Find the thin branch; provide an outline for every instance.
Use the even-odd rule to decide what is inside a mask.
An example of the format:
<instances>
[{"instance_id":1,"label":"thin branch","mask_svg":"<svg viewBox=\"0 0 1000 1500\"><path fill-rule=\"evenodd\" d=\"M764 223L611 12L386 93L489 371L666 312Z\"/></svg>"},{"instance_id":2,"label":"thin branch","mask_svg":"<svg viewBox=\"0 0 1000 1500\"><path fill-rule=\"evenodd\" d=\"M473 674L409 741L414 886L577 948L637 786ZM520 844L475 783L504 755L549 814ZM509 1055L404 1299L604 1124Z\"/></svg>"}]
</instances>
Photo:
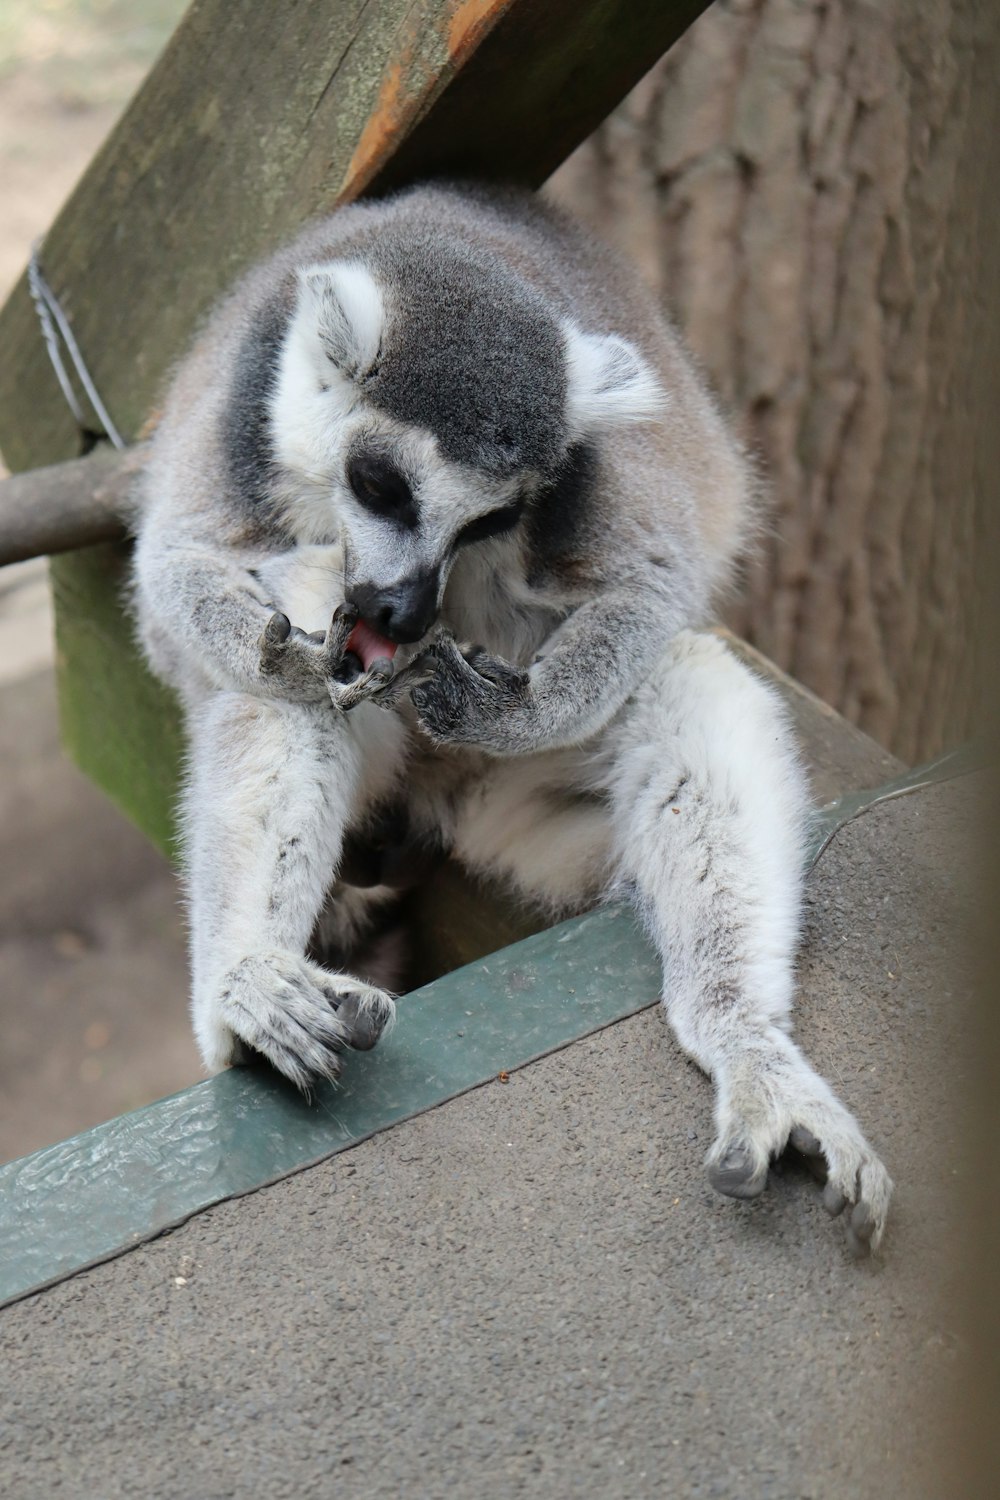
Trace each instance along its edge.
<instances>
[{"instance_id":1,"label":"thin branch","mask_svg":"<svg viewBox=\"0 0 1000 1500\"><path fill-rule=\"evenodd\" d=\"M131 489L144 457L141 447L118 453L102 446L87 457L18 474L0 481L0 565L122 538L127 534Z\"/></svg>"}]
</instances>

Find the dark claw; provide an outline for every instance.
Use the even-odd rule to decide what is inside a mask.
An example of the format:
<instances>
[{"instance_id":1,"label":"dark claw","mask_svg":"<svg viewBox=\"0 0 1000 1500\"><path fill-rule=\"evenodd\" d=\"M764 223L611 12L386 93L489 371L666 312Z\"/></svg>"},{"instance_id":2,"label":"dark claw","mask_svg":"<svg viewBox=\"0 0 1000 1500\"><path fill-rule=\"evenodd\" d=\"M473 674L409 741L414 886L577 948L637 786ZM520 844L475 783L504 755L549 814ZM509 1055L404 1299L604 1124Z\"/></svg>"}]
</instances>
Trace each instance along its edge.
<instances>
[{"instance_id":1,"label":"dark claw","mask_svg":"<svg viewBox=\"0 0 1000 1500\"><path fill-rule=\"evenodd\" d=\"M386 658L377 658L366 672L346 683L339 679L348 690L337 698L338 705L343 712L349 712L361 703L366 701L379 702L379 694L391 680L393 668L390 660Z\"/></svg>"},{"instance_id":2,"label":"dark claw","mask_svg":"<svg viewBox=\"0 0 1000 1500\"><path fill-rule=\"evenodd\" d=\"M397 702L406 692L418 688L432 679L435 670L426 652L422 654L405 666L396 671L393 663L393 672L380 692L379 705L388 707Z\"/></svg>"},{"instance_id":3,"label":"dark claw","mask_svg":"<svg viewBox=\"0 0 1000 1500\"><path fill-rule=\"evenodd\" d=\"M822 1195L823 1206L831 1217L836 1217L842 1212L846 1205L847 1199L844 1193L832 1183L828 1183Z\"/></svg>"},{"instance_id":4,"label":"dark claw","mask_svg":"<svg viewBox=\"0 0 1000 1500\"><path fill-rule=\"evenodd\" d=\"M395 682L406 687L418 687L426 684L433 679L433 668L426 656L421 655L395 675Z\"/></svg>"},{"instance_id":5,"label":"dark claw","mask_svg":"<svg viewBox=\"0 0 1000 1500\"><path fill-rule=\"evenodd\" d=\"M467 664L481 677L499 687L521 689L528 685L530 678L529 673L524 669L492 656L481 647L475 646L462 653Z\"/></svg>"},{"instance_id":6,"label":"dark claw","mask_svg":"<svg viewBox=\"0 0 1000 1500\"><path fill-rule=\"evenodd\" d=\"M288 617L280 611L275 611L271 616L266 625L264 635L268 644L281 644L287 640L291 632L291 623Z\"/></svg>"},{"instance_id":7,"label":"dark claw","mask_svg":"<svg viewBox=\"0 0 1000 1500\"><path fill-rule=\"evenodd\" d=\"M334 667L338 666L343 656L347 642L360 617L357 607L346 602L339 605L333 614L326 639L329 658Z\"/></svg>"},{"instance_id":8,"label":"dark claw","mask_svg":"<svg viewBox=\"0 0 1000 1500\"><path fill-rule=\"evenodd\" d=\"M751 1199L757 1197L764 1189L767 1179L767 1163L756 1169L749 1154L741 1148L733 1147L707 1170L711 1187L721 1194L739 1199Z\"/></svg>"},{"instance_id":9,"label":"dark claw","mask_svg":"<svg viewBox=\"0 0 1000 1500\"><path fill-rule=\"evenodd\" d=\"M875 1223L867 1204L862 1202L855 1205L847 1225L847 1240L849 1251L857 1258L865 1257L870 1253L871 1241L875 1228Z\"/></svg>"},{"instance_id":10,"label":"dark claw","mask_svg":"<svg viewBox=\"0 0 1000 1500\"><path fill-rule=\"evenodd\" d=\"M349 1044L354 1050L367 1051L374 1047L382 1033L391 1013L389 1007L371 1005L362 1010L359 1000L353 996L339 1002L337 1009L337 1018L349 1032Z\"/></svg>"},{"instance_id":11,"label":"dark claw","mask_svg":"<svg viewBox=\"0 0 1000 1500\"><path fill-rule=\"evenodd\" d=\"M356 605L344 601L336 608L332 617L331 626L339 628L348 627L348 631L354 628L360 617L360 612Z\"/></svg>"}]
</instances>

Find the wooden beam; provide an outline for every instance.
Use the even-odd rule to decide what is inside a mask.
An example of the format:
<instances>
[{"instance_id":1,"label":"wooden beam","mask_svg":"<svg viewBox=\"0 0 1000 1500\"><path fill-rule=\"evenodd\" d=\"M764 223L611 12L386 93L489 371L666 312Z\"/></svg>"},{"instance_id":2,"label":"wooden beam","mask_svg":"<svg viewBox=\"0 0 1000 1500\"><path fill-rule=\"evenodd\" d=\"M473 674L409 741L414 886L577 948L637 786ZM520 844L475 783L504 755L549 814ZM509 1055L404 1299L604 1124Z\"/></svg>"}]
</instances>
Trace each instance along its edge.
<instances>
[{"instance_id":1,"label":"wooden beam","mask_svg":"<svg viewBox=\"0 0 1000 1500\"><path fill-rule=\"evenodd\" d=\"M148 672L137 650L133 623L123 608L127 581L127 547L108 543L53 558L50 568L56 616L57 680L62 738L73 758L159 848L175 859L175 805L183 752L182 714L174 695Z\"/></svg>"},{"instance_id":2,"label":"wooden beam","mask_svg":"<svg viewBox=\"0 0 1000 1500\"><path fill-rule=\"evenodd\" d=\"M141 450L134 449L122 454L102 446L87 457L36 469L0 481L0 567L36 556L55 554L99 543L120 540L125 536L131 484L143 458Z\"/></svg>"},{"instance_id":3,"label":"wooden beam","mask_svg":"<svg viewBox=\"0 0 1000 1500\"><path fill-rule=\"evenodd\" d=\"M47 235L41 256L46 277L64 307L110 415L127 438L134 438L155 407L170 369L208 308L242 270L296 230L304 220L360 193L447 171L539 184L616 103L705 6L703 0L302 0L297 5L259 5L255 0L195 0L166 51ZM0 314L0 448L14 471L78 456L78 434L48 362L24 277Z\"/></svg>"}]
</instances>

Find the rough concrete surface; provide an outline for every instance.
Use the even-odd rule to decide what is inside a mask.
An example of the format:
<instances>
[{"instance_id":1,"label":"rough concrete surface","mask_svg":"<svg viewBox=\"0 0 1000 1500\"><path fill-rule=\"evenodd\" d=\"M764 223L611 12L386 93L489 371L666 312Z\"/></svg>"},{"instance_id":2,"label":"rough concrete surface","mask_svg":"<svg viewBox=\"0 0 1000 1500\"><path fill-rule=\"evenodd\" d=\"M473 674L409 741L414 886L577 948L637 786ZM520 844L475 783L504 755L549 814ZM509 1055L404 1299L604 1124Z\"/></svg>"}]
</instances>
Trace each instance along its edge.
<instances>
[{"instance_id":1,"label":"rough concrete surface","mask_svg":"<svg viewBox=\"0 0 1000 1500\"><path fill-rule=\"evenodd\" d=\"M963 1066L960 1041L967 984L961 965L975 791L965 783L890 804L842 832L811 881L797 1034L860 1118L898 1182L882 1260L859 1265L846 1255L841 1225L825 1218L814 1185L793 1166L779 1166L763 1199L741 1206L711 1193L701 1163L711 1132L709 1087L677 1049L658 1010L630 1019L258 1194L208 1210L177 1231L0 1313L0 1360L5 1373L0 1449L0 1489L19 1500L48 1496L451 1496L904 1497L948 1494L949 1411L961 1344L955 1298Z\"/></svg>"}]
</instances>

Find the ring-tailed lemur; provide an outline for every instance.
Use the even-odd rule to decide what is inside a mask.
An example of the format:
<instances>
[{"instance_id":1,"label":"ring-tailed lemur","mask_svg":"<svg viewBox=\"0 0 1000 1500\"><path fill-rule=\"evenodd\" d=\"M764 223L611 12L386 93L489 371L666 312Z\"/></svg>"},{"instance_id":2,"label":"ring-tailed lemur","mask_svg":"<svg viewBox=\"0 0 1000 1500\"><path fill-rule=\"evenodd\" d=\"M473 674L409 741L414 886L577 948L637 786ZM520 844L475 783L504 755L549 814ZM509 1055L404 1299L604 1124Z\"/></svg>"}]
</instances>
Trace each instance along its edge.
<instances>
[{"instance_id":1,"label":"ring-tailed lemur","mask_svg":"<svg viewBox=\"0 0 1000 1500\"><path fill-rule=\"evenodd\" d=\"M134 586L142 637L153 668L178 689L187 710L191 760L184 805L195 1030L207 1066L219 1069L252 1048L300 1086L339 1074L343 1048L371 1047L393 1011L388 993L316 960L325 940L348 956L391 891L392 849L353 887L344 842L394 821L413 845L434 838L460 861L565 914L616 888L629 894L664 959L666 1008L679 1043L715 1081L717 1134L707 1162L713 1186L739 1199L756 1195L788 1140L827 1169L826 1206L846 1214L853 1248L879 1245L892 1183L853 1119L789 1037L807 793L777 698L713 636L695 633L745 537L753 491L748 467L679 341L633 273L566 218L517 192L433 186L340 210L251 273L219 309L177 373L144 475Z\"/></svg>"}]
</instances>

